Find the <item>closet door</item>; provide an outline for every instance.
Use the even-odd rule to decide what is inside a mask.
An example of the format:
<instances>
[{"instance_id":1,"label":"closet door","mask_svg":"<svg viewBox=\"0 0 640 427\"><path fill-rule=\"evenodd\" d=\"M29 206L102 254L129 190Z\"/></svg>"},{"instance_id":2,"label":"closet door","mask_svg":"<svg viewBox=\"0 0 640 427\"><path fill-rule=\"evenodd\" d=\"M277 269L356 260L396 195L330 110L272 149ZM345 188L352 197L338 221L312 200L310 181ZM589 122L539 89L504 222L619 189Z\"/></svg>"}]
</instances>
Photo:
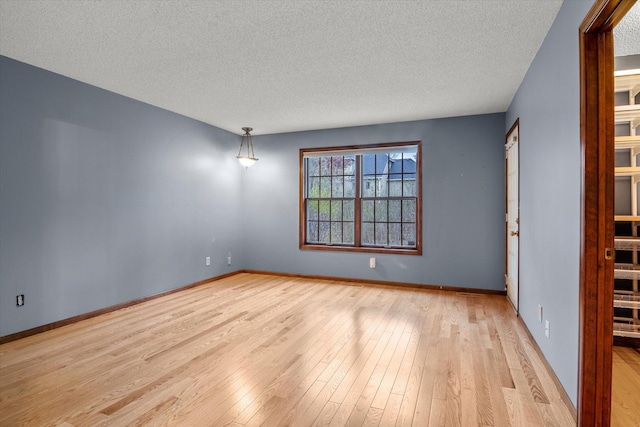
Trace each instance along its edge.
<instances>
[{"instance_id":1,"label":"closet door","mask_svg":"<svg viewBox=\"0 0 640 427\"><path fill-rule=\"evenodd\" d=\"M519 125L517 121L514 126L507 136L506 153L506 181L507 185L506 192L507 205L506 220L506 229L507 233L506 240L506 253L507 255L505 280L506 278L507 295L515 311L518 312L519 271L519 154L519 145L518 141L519 137Z\"/></svg>"}]
</instances>

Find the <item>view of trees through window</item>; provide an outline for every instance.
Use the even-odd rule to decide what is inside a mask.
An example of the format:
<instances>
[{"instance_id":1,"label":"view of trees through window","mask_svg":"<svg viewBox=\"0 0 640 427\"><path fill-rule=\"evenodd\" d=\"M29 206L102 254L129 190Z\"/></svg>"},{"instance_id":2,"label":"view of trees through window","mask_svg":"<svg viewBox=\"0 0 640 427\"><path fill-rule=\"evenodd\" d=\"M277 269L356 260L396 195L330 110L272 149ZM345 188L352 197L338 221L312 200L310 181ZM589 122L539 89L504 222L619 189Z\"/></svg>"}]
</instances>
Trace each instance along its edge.
<instances>
[{"instance_id":1,"label":"view of trees through window","mask_svg":"<svg viewBox=\"0 0 640 427\"><path fill-rule=\"evenodd\" d=\"M304 227L304 245L330 245L359 247L413 249L417 248L419 194L417 185L418 167L417 163L418 145L384 149L378 148L369 153L361 148L357 154L346 150L343 155L335 150L325 155L321 151L317 155L306 153L302 163L304 183L303 196Z\"/></svg>"},{"instance_id":2,"label":"view of trees through window","mask_svg":"<svg viewBox=\"0 0 640 427\"><path fill-rule=\"evenodd\" d=\"M356 156L322 156L309 158L306 161L307 193L307 210L308 226L307 241L313 243L324 243L353 244L355 235L354 227L355 217L356 175Z\"/></svg>"}]
</instances>

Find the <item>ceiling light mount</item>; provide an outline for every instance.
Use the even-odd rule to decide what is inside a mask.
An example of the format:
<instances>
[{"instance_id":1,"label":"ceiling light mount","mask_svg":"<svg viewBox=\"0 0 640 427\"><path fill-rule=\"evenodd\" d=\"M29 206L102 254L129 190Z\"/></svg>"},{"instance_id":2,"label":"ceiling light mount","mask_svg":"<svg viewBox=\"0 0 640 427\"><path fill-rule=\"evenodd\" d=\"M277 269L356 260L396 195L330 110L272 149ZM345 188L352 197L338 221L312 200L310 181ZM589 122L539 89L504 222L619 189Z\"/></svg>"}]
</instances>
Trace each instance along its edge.
<instances>
[{"instance_id":1,"label":"ceiling light mount","mask_svg":"<svg viewBox=\"0 0 640 427\"><path fill-rule=\"evenodd\" d=\"M250 127L244 127L241 129L245 132L241 138L241 143L237 158L241 164L247 168L253 165L258 160L255 156L251 132L254 129ZM243 153L243 148L245 149L245 153Z\"/></svg>"}]
</instances>

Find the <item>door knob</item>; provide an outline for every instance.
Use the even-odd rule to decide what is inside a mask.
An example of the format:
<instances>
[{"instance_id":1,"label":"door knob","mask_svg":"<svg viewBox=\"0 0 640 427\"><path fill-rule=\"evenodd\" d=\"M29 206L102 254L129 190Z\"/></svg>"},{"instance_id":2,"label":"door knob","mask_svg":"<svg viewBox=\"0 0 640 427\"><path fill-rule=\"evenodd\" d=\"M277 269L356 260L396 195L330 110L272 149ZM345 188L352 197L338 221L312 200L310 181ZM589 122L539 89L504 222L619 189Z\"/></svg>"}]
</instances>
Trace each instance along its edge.
<instances>
[{"instance_id":1,"label":"door knob","mask_svg":"<svg viewBox=\"0 0 640 427\"><path fill-rule=\"evenodd\" d=\"M519 231L511 231L510 234L512 236L519 236Z\"/></svg>"}]
</instances>

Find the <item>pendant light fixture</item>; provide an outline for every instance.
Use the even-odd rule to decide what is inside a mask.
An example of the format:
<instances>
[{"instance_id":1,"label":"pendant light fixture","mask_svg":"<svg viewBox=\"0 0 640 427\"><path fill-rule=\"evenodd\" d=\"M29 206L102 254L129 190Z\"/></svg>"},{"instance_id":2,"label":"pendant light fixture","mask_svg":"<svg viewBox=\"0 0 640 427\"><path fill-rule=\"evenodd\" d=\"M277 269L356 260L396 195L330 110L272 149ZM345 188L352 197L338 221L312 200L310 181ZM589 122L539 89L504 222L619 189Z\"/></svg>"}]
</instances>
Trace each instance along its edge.
<instances>
[{"instance_id":1,"label":"pendant light fixture","mask_svg":"<svg viewBox=\"0 0 640 427\"><path fill-rule=\"evenodd\" d=\"M237 158L241 164L247 168L251 166L258 160L254 154L254 149L252 139L252 137L250 133L253 129L250 127L243 127L242 129L245 133L242 135L240 149ZM245 152L243 155L243 146L245 148Z\"/></svg>"}]
</instances>

